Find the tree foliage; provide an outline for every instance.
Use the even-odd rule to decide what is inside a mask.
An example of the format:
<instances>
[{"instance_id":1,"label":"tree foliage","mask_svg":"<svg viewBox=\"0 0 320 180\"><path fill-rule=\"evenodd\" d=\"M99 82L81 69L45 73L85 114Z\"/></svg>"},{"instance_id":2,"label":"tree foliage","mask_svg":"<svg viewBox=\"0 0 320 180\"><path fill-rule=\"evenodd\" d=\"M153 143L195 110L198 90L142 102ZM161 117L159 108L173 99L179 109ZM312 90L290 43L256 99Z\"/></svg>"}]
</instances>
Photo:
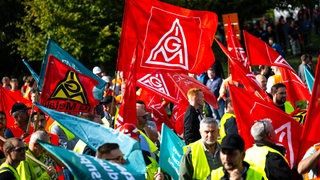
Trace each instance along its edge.
<instances>
[{"instance_id":1,"label":"tree foliage","mask_svg":"<svg viewBox=\"0 0 320 180\"><path fill-rule=\"evenodd\" d=\"M55 0L27 0L23 2L26 15L23 17L21 22L16 26L23 31L18 39L14 40L14 44L18 45L18 50L23 58L30 60L42 60L46 44L48 38L50 38L59 44L63 48L86 65L100 64L98 65L107 64L104 66L114 69L120 35L123 7L123 1L82 0L77 3L73 1Z\"/></svg>"},{"instance_id":2,"label":"tree foliage","mask_svg":"<svg viewBox=\"0 0 320 180\"><path fill-rule=\"evenodd\" d=\"M7 34L3 34L0 28L0 40L6 38L9 44L13 47L11 53L19 54L20 57L32 61L36 60L41 61L43 57L47 39L50 38L57 42L59 45L88 67L92 67L99 64L105 71L114 70L119 42L124 5L124 0L88 0L76 1L54 0L25 0L21 1L14 1L23 11L19 10L15 15L11 10L11 17L5 18L0 18L7 27L11 27ZM310 7L318 0L291 1L281 0L263 0L259 1L253 0L160 0L162 1L185 8L199 10L206 10L216 12L221 20L221 14L237 12L241 23L256 17L261 17L268 9L276 7L286 8L289 3L293 6L299 6L303 3ZM7 11L4 7L2 13ZM15 23L16 25L15 29L12 28ZM14 36L10 34L18 34L18 36ZM21 17L20 21L15 20ZM4 1L0 1L1 6Z\"/></svg>"}]
</instances>

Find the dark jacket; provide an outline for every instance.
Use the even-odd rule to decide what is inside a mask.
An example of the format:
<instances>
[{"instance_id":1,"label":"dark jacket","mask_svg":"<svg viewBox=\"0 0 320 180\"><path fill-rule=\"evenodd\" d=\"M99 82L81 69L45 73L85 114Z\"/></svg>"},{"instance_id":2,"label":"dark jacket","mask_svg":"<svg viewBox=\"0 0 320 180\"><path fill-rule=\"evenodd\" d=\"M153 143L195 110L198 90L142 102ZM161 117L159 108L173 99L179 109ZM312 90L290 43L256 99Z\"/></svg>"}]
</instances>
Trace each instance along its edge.
<instances>
[{"instance_id":1,"label":"dark jacket","mask_svg":"<svg viewBox=\"0 0 320 180\"><path fill-rule=\"evenodd\" d=\"M184 116L184 132L183 137L185 141L186 145L187 145L200 139L201 139L200 132L199 133L200 126L200 122L199 115L200 117L200 112L196 110L193 106L189 105Z\"/></svg>"}]
</instances>

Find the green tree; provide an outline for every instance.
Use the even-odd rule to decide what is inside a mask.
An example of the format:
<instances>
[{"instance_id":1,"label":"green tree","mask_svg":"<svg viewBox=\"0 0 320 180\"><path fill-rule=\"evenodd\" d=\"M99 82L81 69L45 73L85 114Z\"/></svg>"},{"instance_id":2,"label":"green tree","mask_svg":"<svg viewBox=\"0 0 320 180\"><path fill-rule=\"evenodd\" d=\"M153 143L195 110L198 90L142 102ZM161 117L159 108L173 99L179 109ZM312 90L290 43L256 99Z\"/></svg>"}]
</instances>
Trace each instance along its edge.
<instances>
[{"instance_id":1,"label":"green tree","mask_svg":"<svg viewBox=\"0 0 320 180\"><path fill-rule=\"evenodd\" d=\"M31 61L36 60L42 60L46 44L48 38L50 38L59 44L63 48L88 67L99 65L109 72L115 69L115 65L120 34L123 9L123 1L82 0L78 2L59 0L25 0L23 3L26 15L23 17L21 22L17 24L17 28L22 30L20 37L14 40L21 57Z\"/></svg>"}]
</instances>

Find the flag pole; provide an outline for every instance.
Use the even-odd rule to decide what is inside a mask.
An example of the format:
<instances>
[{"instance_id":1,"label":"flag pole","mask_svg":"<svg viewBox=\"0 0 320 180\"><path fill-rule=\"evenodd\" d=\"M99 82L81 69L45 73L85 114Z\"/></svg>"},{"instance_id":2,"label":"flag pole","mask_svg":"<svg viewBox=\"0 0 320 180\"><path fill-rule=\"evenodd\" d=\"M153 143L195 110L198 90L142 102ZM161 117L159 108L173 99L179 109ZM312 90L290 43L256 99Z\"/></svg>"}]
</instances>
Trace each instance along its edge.
<instances>
[{"instance_id":1,"label":"flag pole","mask_svg":"<svg viewBox=\"0 0 320 180\"><path fill-rule=\"evenodd\" d=\"M34 103L32 103L32 107L31 112L29 116L28 125L27 126L26 133L29 133L30 135L30 128L31 120L31 116L34 111L34 105L35 107Z\"/></svg>"}]
</instances>

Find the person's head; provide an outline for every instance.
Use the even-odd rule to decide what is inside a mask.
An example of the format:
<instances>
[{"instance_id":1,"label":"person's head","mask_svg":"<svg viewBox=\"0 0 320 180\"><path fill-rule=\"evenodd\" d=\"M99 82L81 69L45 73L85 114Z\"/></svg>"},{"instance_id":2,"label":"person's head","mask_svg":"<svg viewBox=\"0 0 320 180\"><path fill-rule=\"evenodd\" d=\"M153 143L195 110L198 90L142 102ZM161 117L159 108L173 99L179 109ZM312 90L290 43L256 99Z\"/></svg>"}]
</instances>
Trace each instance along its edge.
<instances>
[{"instance_id":1,"label":"person's head","mask_svg":"<svg viewBox=\"0 0 320 180\"><path fill-rule=\"evenodd\" d=\"M251 134L255 141L266 141L274 143L276 142L276 136L275 131L271 123L271 120L267 118L259 120L257 120L253 125L251 128Z\"/></svg>"},{"instance_id":2,"label":"person's head","mask_svg":"<svg viewBox=\"0 0 320 180\"><path fill-rule=\"evenodd\" d=\"M6 162L11 165L15 167L17 167L21 161L25 160L25 152L27 148L22 140L14 137L12 138L7 139L3 146L3 150L6 158Z\"/></svg>"},{"instance_id":3,"label":"person's head","mask_svg":"<svg viewBox=\"0 0 320 180\"><path fill-rule=\"evenodd\" d=\"M276 83L278 84L274 84L271 88L271 94L273 98L273 103L278 106L283 106L286 101L287 94L286 92L286 88L285 84L281 83Z\"/></svg>"},{"instance_id":4,"label":"person's head","mask_svg":"<svg viewBox=\"0 0 320 180\"><path fill-rule=\"evenodd\" d=\"M100 67L96 66L95 66L92 71L93 73L94 74L100 77L101 77L101 75L102 71Z\"/></svg>"},{"instance_id":5,"label":"person's head","mask_svg":"<svg viewBox=\"0 0 320 180\"><path fill-rule=\"evenodd\" d=\"M40 93L35 89L32 89L30 92L30 98L32 102L32 103L37 102L39 102L40 97Z\"/></svg>"},{"instance_id":6,"label":"person's head","mask_svg":"<svg viewBox=\"0 0 320 180\"><path fill-rule=\"evenodd\" d=\"M136 108L138 109L139 108L146 109L146 107L145 103L141 100L136 100Z\"/></svg>"},{"instance_id":7,"label":"person's head","mask_svg":"<svg viewBox=\"0 0 320 180\"><path fill-rule=\"evenodd\" d=\"M118 144L116 143L106 143L102 145L98 148L97 154L96 152L96 157L104 160L108 160L108 161L124 165L125 163L126 165L126 160L124 159L124 155L121 151Z\"/></svg>"},{"instance_id":8,"label":"person's head","mask_svg":"<svg viewBox=\"0 0 320 180\"><path fill-rule=\"evenodd\" d=\"M115 113L116 112L115 108L116 110L116 99L112 96L107 96L103 98L100 102L103 106L103 110L106 112L111 113L111 112ZM112 102L114 102L114 104L112 107ZM112 115L114 115L113 113Z\"/></svg>"},{"instance_id":9,"label":"person's head","mask_svg":"<svg viewBox=\"0 0 320 180\"><path fill-rule=\"evenodd\" d=\"M206 146L212 146L216 144L219 133L219 130L217 121L213 118L209 117L206 117L200 121L200 129L199 129L202 141Z\"/></svg>"},{"instance_id":10,"label":"person's head","mask_svg":"<svg viewBox=\"0 0 320 180\"><path fill-rule=\"evenodd\" d=\"M272 70L274 74L281 74L280 70L278 66L271 66L271 70Z\"/></svg>"},{"instance_id":11,"label":"person's head","mask_svg":"<svg viewBox=\"0 0 320 180\"><path fill-rule=\"evenodd\" d=\"M268 40L269 45L273 45L274 44L274 40L271 36Z\"/></svg>"},{"instance_id":12,"label":"person's head","mask_svg":"<svg viewBox=\"0 0 320 180\"><path fill-rule=\"evenodd\" d=\"M223 166L229 173L235 169L240 169L242 168L242 164L245 156L244 145L244 141L240 135L236 134L228 134L222 139L220 152L220 156L221 162Z\"/></svg>"},{"instance_id":13,"label":"person's head","mask_svg":"<svg viewBox=\"0 0 320 180\"><path fill-rule=\"evenodd\" d=\"M6 76L5 75L2 79L2 83L4 87L6 86L10 86L10 78Z\"/></svg>"},{"instance_id":14,"label":"person's head","mask_svg":"<svg viewBox=\"0 0 320 180\"><path fill-rule=\"evenodd\" d=\"M0 111L0 130L1 132L5 130L7 122L6 115L3 111Z\"/></svg>"},{"instance_id":15,"label":"person's head","mask_svg":"<svg viewBox=\"0 0 320 180\"><path fill-rule=\"evenodd\" d=\"M127 135L134 139L138 141L140 141L139 134L140 136L140 133L138 129L134 124L130 123L126 123L121 126L120 127L119 131L126 135Z\"/></svg>"},{"instance_id":16,"label":"person's head","mask_svg":"<svg viewBox=\"0 0 320 180\"><path fill-rule=\"evenodd\" d=\"M136 112L137 124L138 129L142 130L145 126L146 126L149 115L148 111L147 113L145 109L140 108L136 108Z\"/></svg>"},{"instance_id":17,"label":"person's head","mask_svg":"<svg viewBox=\"0 0 320 180\"><path fill-rule=\"evenodd\" d=\"M18 81L18 79L14 78L13 77L10 81L11 90L18 90L19 86Z\"/></svg>"},{"instance_id":18,"label":"person's head","mask_svg":"<svg viewBox=\"0 0 320 180\"><path fill-rule=\"evenodd\" d=\"M38 142L37 144L37 140L45 141L46 142L50 142L50 136L46 131L42 130L38 130L33 133L32 134L30 138L29 145L29 149L35 157L38 157L42 155L45 151L45 150Z\"/></svg>"},{"instance_id":19,"label":"person's head","mask_svg":"<svg viewBox=\"0 0 320 180\"><path fill-rule=\"evenodd\" d=\"M266 91L267 87L267 80L265 76L261 74L257 74L256 77L256 79L257 81L264 91Z\"/></svg>"},{"instance_id":20,"label":"person's head","mask_svg":"<svg viewBox=\"0 0 320 180\"><path fill-rule=\"evenodd\" d=\"M28 108L25 104L18 102L12 106L10 113L11 115L14 119L14 124L20 127L21 127L28 124L29 116L28 112Z\"/></svg>"},{"instance_id":21,"label":"person's head","mask_svg":"<svg viewBox=\"0 0 320 180\"><path fill-rule=\"evenodd\" d=\"M37 127L37 130L45 130L47 123L45 115L43 112L33 112L31 115L31 124L34 129ZM35 123L39 122L38 123L38 124Z\"/></svg>"},{"instance_id":22,"label":"person's head","mask_svg":"<svg viewBox=\"0 0 320 180\"><path fill-rule=\"evenodd\" d=\"M191 105L195 107L196 109L202 107L204 103L204 95L201 89L199 88L192 88L188 90L187 94L188 100L190 104Z\"/></svg>"},{"instance_id":23,"label":"person's head","mask_svg":"<svg viewBox=\"0 0 320 180\"><path fill-rule=\"evenodd\" d=\"M225 103L225 107L227 112L232 113L234 113L234 110L232 105L232 101L230 97L228 97L227 99L226 97Z\"/></svg>"},{"instance_id":24,"label":"person's head","mask_svg":"<svg viewBox=\"0 0 320 180\"><path fill-rule=\"evenodd\" d=\"M309 54L303 54L301 57L301 62L304 64L309 64L311 60L310 56L311 57Z\"/></svg>"},{"instance_id":25,"label":"person's head","mask_svg":"<svg viewBox=\"0 0 320 180\"><path fill-rule=\"evenodd\" d=\"M211 68L207 70L207 74L209 79L214 79L216 75L216 73L214 69L215 68Z\"/></svg>"}]
</instances>

